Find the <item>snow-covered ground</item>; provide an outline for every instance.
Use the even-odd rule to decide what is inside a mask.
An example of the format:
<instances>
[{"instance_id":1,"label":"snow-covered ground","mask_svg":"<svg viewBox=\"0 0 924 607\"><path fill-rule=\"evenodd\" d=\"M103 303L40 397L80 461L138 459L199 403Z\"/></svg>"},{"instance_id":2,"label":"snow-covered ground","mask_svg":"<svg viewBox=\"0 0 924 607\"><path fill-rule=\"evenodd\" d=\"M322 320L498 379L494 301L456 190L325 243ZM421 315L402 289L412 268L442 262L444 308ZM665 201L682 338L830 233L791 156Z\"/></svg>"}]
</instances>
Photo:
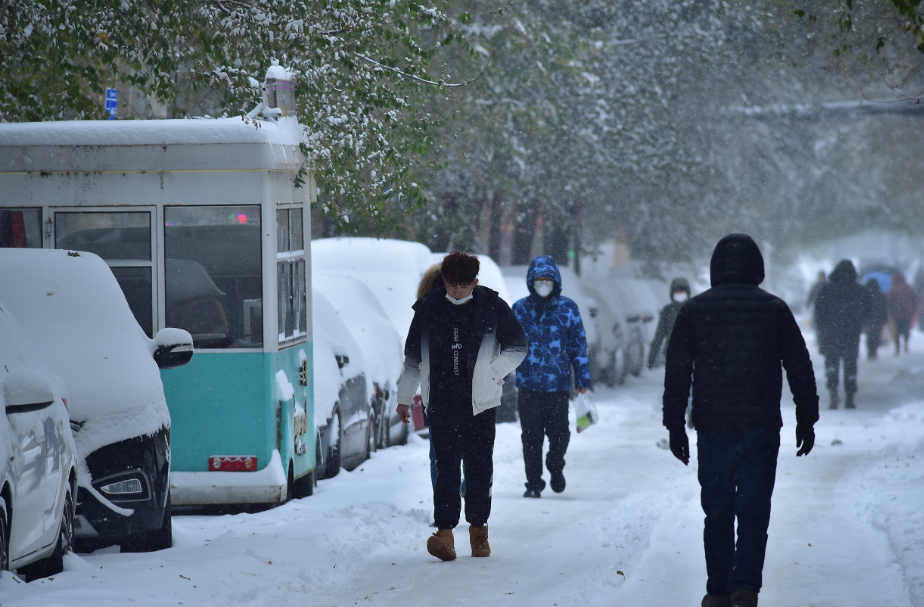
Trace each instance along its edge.
<instances>
[{"instance_id":1,"label":"snow-covered ground","mask_svg":"<svg viewBox=\"0 0 924 607\"><path fill-rule=\"evenodd\" d=\"M686 468L656 444L667 435L660 425L660 372L651 372L619 389L595 394L603 421L580 435L573 434L566 469L568 488L561 496L546 491L541 500L522 499L524 477L517 424L498 426L490 559L469 558L465 523L456 532L459 560L443 564L424 550L432 513L426 442L412 435L410 445L381 451L354 471L321 483L315 495L261 514L174 517L175 548L152 554L119 554L113 550L67 558L65 573L27 585L5 572L0 583L0 603L11 605L239 605L272 606L477 604L482 605L698 605L706 586L695 457ZM924 605L924 381L924 334L913 334L913 353L896 358L884 347L877 362L861 361L858 411L828 411L824 392L815 450L807 457L795 458L793 405L784 401L785 420L761 604L795 606Z\"/></svg>"}]
</instances>

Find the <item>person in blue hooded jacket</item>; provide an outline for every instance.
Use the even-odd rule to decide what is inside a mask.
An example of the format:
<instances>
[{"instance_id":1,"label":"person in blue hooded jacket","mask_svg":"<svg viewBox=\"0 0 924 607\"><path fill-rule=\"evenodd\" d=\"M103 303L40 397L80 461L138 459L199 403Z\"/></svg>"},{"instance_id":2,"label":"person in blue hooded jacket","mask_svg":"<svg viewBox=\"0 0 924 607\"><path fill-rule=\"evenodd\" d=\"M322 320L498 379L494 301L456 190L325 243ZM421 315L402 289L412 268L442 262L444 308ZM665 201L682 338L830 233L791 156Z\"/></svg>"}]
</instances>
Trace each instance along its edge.
<instances>
[{"instance_id":1,"label":"person in blue hooded jacket","mask_svg":"<svg viewBox=\"0 0 924 607\"><path fill-rule=\"evenodd\" d=\"M544 436L549 438L549 450L546 460L552 490L559 494L565 490L564 458L570 438L568 423L568 405L573 371L576 391L584 394L591 386L585 331L578 306L573 300L561 295L562 279L558 266L551 256L540 256L532 260L527 273L527 285L530 295L515 302L513 311L526 334L529 345L528 357L517 368L518 408L521 423L523 452L527 481L524 497L539 498L546 484L542 477L542 455Z\"/></svg>"}]
</instances>

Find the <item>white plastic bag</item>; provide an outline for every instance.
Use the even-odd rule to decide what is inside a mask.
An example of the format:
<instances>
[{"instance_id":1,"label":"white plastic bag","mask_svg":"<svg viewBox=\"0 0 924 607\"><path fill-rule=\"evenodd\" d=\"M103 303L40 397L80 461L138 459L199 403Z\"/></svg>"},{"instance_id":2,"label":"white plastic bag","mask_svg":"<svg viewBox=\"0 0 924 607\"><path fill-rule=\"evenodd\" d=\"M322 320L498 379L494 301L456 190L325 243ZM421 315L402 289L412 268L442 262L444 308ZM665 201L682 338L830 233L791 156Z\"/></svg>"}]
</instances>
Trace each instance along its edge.
<instances>
[{"instance_id":1,"label":"white plastic bag","mask_svg":"<svg viewBox=\"0 0 924 607\"><path fill-rule=\"evenodd\" d=\"M578 394L572 402L575 412L577 420L577 432L580 433L599 421L599 416L596 407L586 394Z\"/></svg>"}]
</instances>

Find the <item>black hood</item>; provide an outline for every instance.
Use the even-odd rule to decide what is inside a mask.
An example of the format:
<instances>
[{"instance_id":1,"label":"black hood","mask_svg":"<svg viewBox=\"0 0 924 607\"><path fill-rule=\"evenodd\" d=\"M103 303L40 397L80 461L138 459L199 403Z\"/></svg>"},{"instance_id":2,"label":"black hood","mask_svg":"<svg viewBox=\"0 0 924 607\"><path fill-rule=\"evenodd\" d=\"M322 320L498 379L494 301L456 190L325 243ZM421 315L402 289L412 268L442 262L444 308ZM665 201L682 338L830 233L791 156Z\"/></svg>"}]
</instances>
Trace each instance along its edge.
<instances>
[{"instance_id":1,"label":"black hood","mask_svg":"<svg viewBox=\"0 0 924 607\"><path fill-rule=\"evenodd\" d=\"M834 283L855 283L857 280L857 272L852 262L848 259L844 259L838 263L834 270L830 274L828 278L829 282Z\"/></svg>"},{"instance_id":2,"label":"black hood","mask_svg":"<svg viewBox=\"0 0 924 607\"><path fill-rule=\"evenodd\" d=\"M751 237L745 234L730 234L719 241L713 253L710 265L711 285L716 286L724 284L739 283L750 284L756 286L762 282L765 276L763 258L758 246Z\"/></svg>"}]
</instances>

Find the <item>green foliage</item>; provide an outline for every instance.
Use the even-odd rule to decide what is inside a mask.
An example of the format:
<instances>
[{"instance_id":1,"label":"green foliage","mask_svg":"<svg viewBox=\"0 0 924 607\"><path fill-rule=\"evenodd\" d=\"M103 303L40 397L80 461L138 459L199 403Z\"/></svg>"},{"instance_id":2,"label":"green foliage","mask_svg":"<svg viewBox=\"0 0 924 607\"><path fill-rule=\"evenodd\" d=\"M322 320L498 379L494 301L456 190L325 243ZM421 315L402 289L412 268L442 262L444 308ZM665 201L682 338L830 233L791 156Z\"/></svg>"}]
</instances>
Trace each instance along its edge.
<instances>
[{"instance_id":1,"label":"green foliage","mask_svg":"<svg viewBox=\"0 0 924 607\"><path fill-rule=\"evenodd\" d=\"M412 175L432 144L432 130L439 118L420 109L421 88L441 88L453 74L430 78L430 62L449 44L465 46L438 3L428 8L412 0L1 0L0 9L0 120L15 121L104 118L103 88L122 82L171 107L178 116L185 112L177 97L192 91L212 90L226 116L244 113L260 101L262 76L275 58L295 76L298 117L307 130L304 151L321 184L325 211L340 222L349 214L373 223L379 221L380 210L386 203L407 209L423 203L422 185Z\"/></svg>"}]
</instances>

